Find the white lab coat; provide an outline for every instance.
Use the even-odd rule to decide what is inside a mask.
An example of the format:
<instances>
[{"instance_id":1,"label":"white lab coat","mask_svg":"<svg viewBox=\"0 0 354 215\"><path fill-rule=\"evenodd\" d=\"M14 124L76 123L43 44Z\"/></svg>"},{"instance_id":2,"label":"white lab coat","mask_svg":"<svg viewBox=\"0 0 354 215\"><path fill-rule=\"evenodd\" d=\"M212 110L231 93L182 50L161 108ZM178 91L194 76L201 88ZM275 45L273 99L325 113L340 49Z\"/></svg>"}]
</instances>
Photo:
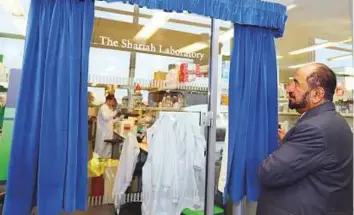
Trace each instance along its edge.
<instances>
[{"instance_id":1,"label":"white lab coat","mask_svg":"<svg viewBox=\"0 0 354 215\"><path fill-rule=\"evenodd\" d=\"M228 153L228 129L226 129L226 134L224 146L223 148L222 159L220 172L218 186L218 190L223 193L226 185L227 175L227 171Z\"/></svg>"},{"instance_id":2,"label":"white lab coat","mask_svg":"<svg viewBox=\"0 0 354 215\"><path fill-rule=\"evenodd\" d=\"M206 143L205 137L200 133L200 127L191 122L187 112L184 116L179 117L178 122L175 127L176 129L178 141L178 150L177 148L178 156L178 175L179 203L175 214L181 214L184 208L188 208L194 210L204 210L205 182L205 177L206 159L205 155Z\"/></svg>"},{"instance_id":3,"label":"white lab coat","mask_svg":"<svg viewBox=\"0 0 354 215\"><path fill-rule=\"evenodd\" d=\"M140 150L136 135L130 133L126 138L124 142L116 175L112 196L117 210L117 214L119 214L120 204L123 198L127 188L130 186L133 176L135 168L137 163Z\"/></svg>"},{"instance_id":4,"label":"white lab coat","mask_svg":"<svg viewBox=\"0 0 354 215\"><path fill-rule=\"evenodd\" d=\"M143 168L142 179L142 193L143 197L142 202L142 215L174 215L174 212L177 206L177 202L172 201L174 195L172 191L176 191L176 181L172 181L176 176L176 139L177 139L173 130L173 123L168 116L161 116L157 120L151 128L147 130L148 150L148 156Z\"/></svg>"},{"instance_id":5,"label":"white lab coat","mask_svg":"<svg viewBox=\"0 0 354 215\"><path fill-rule=\"evenodd\" d=\"M200 135L200 128L193 125L187 113L177 115L173 117L165 115L160 116L153 126L149 129L147 133L149 148L149 152L147 160L143 168L143 190L142 215L179 215L184 208L198 209L202 209L204 201L205 173L205 159L204 152L206 145L205 138Z\"/></svg>"},{"instance_id":6,"label":"white lab coat","mask_svg":"<svg viewBox=\"0 0 354 215\"><path fill-rule=\"evenodd\" d=\"M228 142L229 144L228 137L229 132L228 125L228 121L227 123L224 119L223 124L226 129L224 146L223 149L221 166L219 178L218 185L218 190L223 193L226 185L227 175L228 154Z\"/></svg>"},{"instance_id":7,"label":"white lab coat","mask_svg":"<svg viewBox=\"0 0 354 215\"><path fill-rule=\"evenodd\" d=\"M113 111L107 104L103 104L100 108L98 113L96 131L95 147L94 151L99 158L110 158L112 153L112 145L104 142L105 140L112 139L113 137L113 126L115 121L117 121L113 118L117 115L117 111Z\"/></svg>"}]
</instances>

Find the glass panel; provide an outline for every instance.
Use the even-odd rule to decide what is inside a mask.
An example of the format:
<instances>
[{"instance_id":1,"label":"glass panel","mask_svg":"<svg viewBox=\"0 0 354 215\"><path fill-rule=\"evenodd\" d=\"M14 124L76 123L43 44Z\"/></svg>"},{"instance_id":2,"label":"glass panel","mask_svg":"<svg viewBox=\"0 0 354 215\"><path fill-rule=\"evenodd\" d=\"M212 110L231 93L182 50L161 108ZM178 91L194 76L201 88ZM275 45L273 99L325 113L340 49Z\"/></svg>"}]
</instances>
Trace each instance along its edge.
<instances>
[{"instance_id":1,"label":"glass panel","mask_svg":"<svg viewBox=\"0 0 354 215\"><path fill-rule=\"evenodd\" d=\"M133 214L135 209L152 210L151 214L189 214L193 211L203 211L205 195L206 142L204 128L200 126L201 113L207 111L208 99L208 80L211 19L189 14L166 13L161 11L135 7L131 12L130 21L97 15L96 19L90 56L89 119L90 128L89 157L89 206L94 206L120 208L120 213ZM102 111L106 109L115 118L107 124L109 131L102 139ZM117 101L117 115L114 111L116 103L104 98L112 93ZM105 12L123 14L117 6L115 12L107 4ZM141 202L147 203L146 207L139 206ZM127 179L126 184L118 184ZM149 199L154 199L154 202L148 202Z\"/></svg>"},{"instance_id":2,"label":"glass panel","mask_svg":"<svg viewBox=\"0 0 354 215\"><path fill-rule=\"evenodd\" d=\"M112 75L110 76L119 74L123 77L128 77L129 73L129 66L130 54L129 52L110 49L96 48L92 47L90 50L89 73L91 74ZM119 64L117 63L117 59L120 59Z\"/></svg>"}]
</instances>

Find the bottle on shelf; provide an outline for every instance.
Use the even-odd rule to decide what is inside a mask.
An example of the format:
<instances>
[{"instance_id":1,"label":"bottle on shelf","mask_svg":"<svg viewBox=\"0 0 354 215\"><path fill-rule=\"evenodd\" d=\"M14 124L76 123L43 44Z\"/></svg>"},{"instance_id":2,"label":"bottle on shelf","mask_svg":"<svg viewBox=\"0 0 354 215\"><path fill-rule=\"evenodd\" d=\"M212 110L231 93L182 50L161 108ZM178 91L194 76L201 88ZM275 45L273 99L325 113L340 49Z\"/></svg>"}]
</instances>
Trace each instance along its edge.
<instances>
[{"instance_id":1,"label":"bottle on shelf","mask_svg":"<svg viewBox=\"0 0 354 215\"><path fill-rule=\"evenodd\" d=\"M169 94L166 98L165 103L165 107L172 107L172 102L171 97Z\"/></svg>"}]
</instances>

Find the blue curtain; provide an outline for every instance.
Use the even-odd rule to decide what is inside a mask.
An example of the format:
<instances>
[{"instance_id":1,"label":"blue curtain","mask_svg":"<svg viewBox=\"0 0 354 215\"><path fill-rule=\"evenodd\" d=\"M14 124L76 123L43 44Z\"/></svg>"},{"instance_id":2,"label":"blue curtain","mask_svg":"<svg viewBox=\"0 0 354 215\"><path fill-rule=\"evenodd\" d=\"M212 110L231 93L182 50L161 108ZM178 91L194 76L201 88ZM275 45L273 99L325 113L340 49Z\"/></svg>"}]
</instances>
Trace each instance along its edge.
<instances>
[{"instance_id":1,"label":"blue curtain","mask_svg":"<svg viewBox=\"0 0 354 215\"><path fill-rule=\"evenodd\" d=\"M234 28L234 44L232 52L229 86L229 142L227 180L227 184L225 188L225 194L229 194L232 201L237 202L242 200L245 195L252 201L257 201L260 193L260 188L257 171L260 164L267 156L277 148L277 122L278 118L277 99L277 74L276 55L274 37L272 31L268 29L250 26L238 25L236 24Z\"/></svg>"},{"instance_id":2,"label":"blue curtain","mask_svg":"<svg viewBox=\"0 0 354 215\"><path fill-rule=\"evenodd\" d=\"M70 212L86 208L87 190L87 151L88 137L87 114L87 95L88 57L94 17L94 2L90 0L32 0L30 8L21 86L15 121L4 210L4 215L29 215L33 205L37 205L39 215L57 214L63 210Z\"/></svg>"},{"instance_id":3,"label":"blue curtain","mask_svg":"<svg viewBox=\"0 0 354 215\"><path fill-rule=\"evenodd\" d=\"M275 37L280 37L283 35L286 18L286 7L280 4L257 0L104 0L107 2L120 2L139 5L141 7L146 7L152 9L159 9L170 12L174 11L177 12L183 12L185 11L199 15L233 22L238 24L256 26L266 28L271 30Z\"/></svg>"}]
</instances>

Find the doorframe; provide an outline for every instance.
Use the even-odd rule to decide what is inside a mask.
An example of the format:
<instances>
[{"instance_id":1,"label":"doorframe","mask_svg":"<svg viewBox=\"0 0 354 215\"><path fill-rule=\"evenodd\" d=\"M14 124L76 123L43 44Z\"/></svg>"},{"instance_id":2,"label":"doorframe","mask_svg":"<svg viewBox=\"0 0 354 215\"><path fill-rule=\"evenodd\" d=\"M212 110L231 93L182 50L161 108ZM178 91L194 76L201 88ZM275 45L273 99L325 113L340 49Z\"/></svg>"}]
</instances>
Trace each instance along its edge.
<instances>
[{"instance_id":1,"label":"doorframe","mask_svg":"<svg viewBox=\"0 0 354 215\"><path fill-rule=\"evenodd\" d=\"M220 21L212 18L211 37L209 68L209 80L208 103L208 111L210 118L210 124L207 129L207 144L206 167L206 179L205 206L205 211L204 209L206 215L213 215L214 206L215 186L215 167L216 133L216 119L218 104L218 95L219 69L218 65L219 61L219 47L220 25Z\"/></svg>"}]
</instances>

